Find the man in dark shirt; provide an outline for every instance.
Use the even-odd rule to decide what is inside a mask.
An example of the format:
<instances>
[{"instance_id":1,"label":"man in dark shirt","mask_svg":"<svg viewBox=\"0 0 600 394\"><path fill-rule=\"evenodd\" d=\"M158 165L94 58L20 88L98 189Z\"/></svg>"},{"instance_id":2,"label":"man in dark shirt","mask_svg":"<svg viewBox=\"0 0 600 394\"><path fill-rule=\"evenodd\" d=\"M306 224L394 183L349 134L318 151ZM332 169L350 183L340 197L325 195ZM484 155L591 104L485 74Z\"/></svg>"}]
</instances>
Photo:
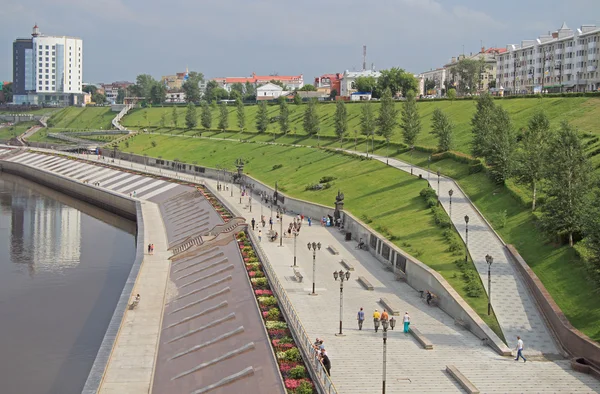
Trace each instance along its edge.
<instances>
[{"instance_id":1,"label":"man in dark shirt","mask_svg":"<svg viewBox=\"0 0 600 394\"><path fill-rule=\"evenodd\" d=\"M322 355L321 361L323 365L326 370L328 375L330 376L331 363L329 358L324 349L322 349L321 352L321 357Z\"/></svg>"}]
</instances>

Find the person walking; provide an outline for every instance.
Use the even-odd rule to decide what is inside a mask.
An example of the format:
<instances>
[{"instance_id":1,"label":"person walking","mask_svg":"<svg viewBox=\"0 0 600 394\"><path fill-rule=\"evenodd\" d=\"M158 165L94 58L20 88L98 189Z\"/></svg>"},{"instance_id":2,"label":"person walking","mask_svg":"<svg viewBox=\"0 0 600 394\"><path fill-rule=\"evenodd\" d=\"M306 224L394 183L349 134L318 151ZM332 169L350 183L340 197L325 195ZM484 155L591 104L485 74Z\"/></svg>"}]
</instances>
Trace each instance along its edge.
<instances>
[{"instance_id":1,"label":"person walking","mask_svg":"<svg viewBox=\"0 0 600 394\"><path fill-rule=\"evenodd\" d=\"M155 250L154 245L154 244L151 244L151 254L154 254L154 248Z\"/></svg>"},{"instance_id":2,"label":"person walking","mask_svg":"<svg viewBox=\"0 0 600 394\"><path fill-rule=\"evenodd\" d=\"M330 371L331 367L331 363L329 358L325 351L325 349L322 349L321 352L321 361L329 377L330 375L331 377Z\"/></svg>"},{"instance_id":3,"label":"person walking","mask_svg":"<svg viewBox=\"0 0 600 394\"><path fill-rule=\"evenodd\" d=\"M357 317L357 318L359 330L362 330L362 326L365 318L363 309L362 306L358 312Z\"/></svg>"},{"instance_id":4,"label":"person walking","mask_svg":"<svg viewBox=\"0 0 600 394\"><path fill-rule=\"evenodd\" d=\"M147 248L148 252L149 255L151 252L151 244L148 244Z\"/></svg>"},{"instance_id":5,"label":"person walking","mask_svg":"<svg viewBox=\"0 0 600 394\"><path fill-rule=\"evenodd\" d=\"M271 216L269 222L270 226L270 230L272 230L273 224L273 219Z\"/></svg>"},{"instance_id":6,"label":"person walking","mask_svg":"<svg viewBox=\"0 0 600 394\"><path fill-rule=\"evenodd\" d=\"M408 333L409 331L410 321L410 317L408 313L409 312L405 312L405 314L403 318L404 328L404 333Z\"/></svg>"},{"instance_id":7,"label":"person walking","mask_svg":"<svg viewBox=\"0 0 600 394\"><path fill-rule=\"evenodd\" d=\"M254 218L252 218L251 223L252 229L254 232L256 222Z\"/></svg>"},{"instance_id":8,"label":"person walking","mask_svg":"<svg viewBox=\"0 0 600 394\"><path fill-rule=\"evenodd\" d=\"M375 332L378 332L378 328L381 315L379 311L376 308L373 314L374 328L375 326Z\"/></svg>"},{"instance_id":9,"label":"person walking","mask_svg":"<svg viewBox=\"0 0 600 394\"><path fill-rule=\"evenodd\" d=\"M259 229L258 234L258 238L260 243L262 240L262 230Z\"/></svg>"},{"instance_id":10,"label":"person walking","mask_svg":"<svg viewBox=\"0 0 600 394\"><path fill-rule=\"evenodd\" d=\"M381 321L387 321L389 320L389 316L386 310L384 309L383 313L381 315Z\"/></svg>"},{"instance_id":11,"label":"person walking","mask_svg":"<svg viewBox=\"0 0 600 394\"><path fill-rule=\"evenodd\" d=\"M524 357L522 353L523 351L524 345L523 341L520 336L517 336L517 346L516 348L517 352L517 356L514 361L518 361L520 357L521 358L522 358L525 363L527 361L525 357Z\"/></svg>"}]
</instances>

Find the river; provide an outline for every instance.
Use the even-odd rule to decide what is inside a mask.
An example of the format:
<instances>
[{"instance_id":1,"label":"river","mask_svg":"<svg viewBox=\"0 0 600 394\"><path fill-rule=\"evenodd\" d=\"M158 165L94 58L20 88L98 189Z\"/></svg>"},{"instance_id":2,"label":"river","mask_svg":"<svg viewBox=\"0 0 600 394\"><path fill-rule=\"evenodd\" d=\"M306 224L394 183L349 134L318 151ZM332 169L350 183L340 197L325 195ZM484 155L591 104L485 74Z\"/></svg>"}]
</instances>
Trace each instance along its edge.
<instances>
[{"instance_id":1,"label":"river","mask_svg":"<svg viewBox=\"0 0 600 394\"><path fill-rule=\"evenodd\" d=\"M135 258L135 223L21 178L0 173L0 394L68 394L81 392Z\"/></svg>"}]
</instances>

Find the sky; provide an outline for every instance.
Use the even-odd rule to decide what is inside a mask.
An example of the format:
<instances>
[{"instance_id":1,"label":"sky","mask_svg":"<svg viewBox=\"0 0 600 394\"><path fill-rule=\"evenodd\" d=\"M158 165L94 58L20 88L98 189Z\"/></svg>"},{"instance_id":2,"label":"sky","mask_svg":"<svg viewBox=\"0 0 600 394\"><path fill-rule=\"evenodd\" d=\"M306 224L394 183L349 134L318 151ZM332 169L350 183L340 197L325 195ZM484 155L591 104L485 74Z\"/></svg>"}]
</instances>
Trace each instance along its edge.
<instances>
[{"instance_id":1,"label":"sky","mask_svg":"<svg viewBox=\"0 0 600 394\"><path fill-rule=\"evenodd\" d=\"M202 72L206 77L245 76L254 72L260 75L304 75L305 83L311 83L318 75L362 69L362 46L367 44L367 65L379 70L398 66L416 74L441 66L458 54L476 52L482 47L502 47L557 30L564 21L573 30L584 24L600 24L600 0L594 0L359 0L169 0L0 0L0 80L12 80L12 42L19 37L30 37L32 26L37 23L43 34L77 36L84 40L84 82L96 83L126 80L134 81L138 74L146 73L158 78L186 70Z\"/></svg>"}]
</instances>

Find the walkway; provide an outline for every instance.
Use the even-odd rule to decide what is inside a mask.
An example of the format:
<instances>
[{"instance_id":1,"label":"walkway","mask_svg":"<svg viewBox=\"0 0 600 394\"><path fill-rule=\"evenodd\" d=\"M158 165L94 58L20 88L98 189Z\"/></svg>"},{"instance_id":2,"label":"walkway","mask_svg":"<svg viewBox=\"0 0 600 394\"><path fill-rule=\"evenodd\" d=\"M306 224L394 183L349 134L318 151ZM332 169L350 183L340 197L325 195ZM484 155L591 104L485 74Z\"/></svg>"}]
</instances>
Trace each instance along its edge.
<instances>
[{"instance_id":1,"label":"walkway","mask_svg":"<svg viewBox=\"0 0 600 394\"><path fill-rule=\"evenodd\" d=\"M433 342L434 350L425 350L409 335L402 333L399 327L389 332L387 364L387 392L455 393L463 390L444 372L446 365L454 364L484 393L562 392L596 392L600 390L600 382L590 376L572 372L567 360L552 362L540 357L531 357L526 364L518 363L509 358L499 356L468 331L455 326L453 319L438 308L427 306L415 290L403 282L398 282L370 253L354 249L356 242L345 242L341 233L334 229L321 227L318 223L309 228L305 222L297 239L296 248L298 267L305 279L299 284L293 276L294 239L283 238L283 247L267 241L264 235L269 226L264 227L262 246L288 294L309 336L322 338L332 362L332 379L340 393L377 393L381 387L382 355L382 333L374 334L370 317L374 309L383 310L378 299L385 297L398 307L402 314L407 310L412 317L413 327L417 328ZM350 280L344 284L344 337L335 336L339 326L339 282L334 281L332 271L344 269L339 262L342 257L354 265ZM232 198L229 191L218 192L219 197L228 201L247 220L260 219L261 205L253 198L252 214L247 211L247 198L239 205L239 193L236 189ZM312 287L312 252L307 249L306 244L314 241L323 244L316 258L316 297L307 296ZM356 313L360 307L364 307L367 318L362 331L357 330ZM374 291L367 291L355 280L362 275L374 286ZM327 250L327 245L332 245L341 253L338 257ZM286 215L283 225L285 230L293 218ZM528 356L533 355L529 348L529 338L524 336ZM215 190L216 180L203 180ZM262 205L262 211L268 218L271 209ZM279 225L273 225L278 232Z\"/></svg>"},{"instance_id":2,"label":"walkway","mask_svg":"<svg viewBox=\"0 0 600 394\"><path fill-rule=\"evenodd\" d=\"M440 176L439 186L440 200L445 211L450 213L450 203L449 190L453 189L451 219L464 242L465 238L465 215L469 215L469 236L468 249L487 291L488 275L488 265L485 259L486 254L493 256L492 273L492 298L491 302L498 321L506 339L510 345L515 341L518 334L527 342L528 353L545 354L559 354L553 338L537 307L536 303L519 274L510 262L504 244L489 225L479 214L470 201L452 179ZM390 157L388 165L409 173L412 171L415 176L421 176L428 181L433 190L438 191L438 181L437 174ZM370 155L385 164L388 159L381 156Z\"/></svg>"}]
</instances>

